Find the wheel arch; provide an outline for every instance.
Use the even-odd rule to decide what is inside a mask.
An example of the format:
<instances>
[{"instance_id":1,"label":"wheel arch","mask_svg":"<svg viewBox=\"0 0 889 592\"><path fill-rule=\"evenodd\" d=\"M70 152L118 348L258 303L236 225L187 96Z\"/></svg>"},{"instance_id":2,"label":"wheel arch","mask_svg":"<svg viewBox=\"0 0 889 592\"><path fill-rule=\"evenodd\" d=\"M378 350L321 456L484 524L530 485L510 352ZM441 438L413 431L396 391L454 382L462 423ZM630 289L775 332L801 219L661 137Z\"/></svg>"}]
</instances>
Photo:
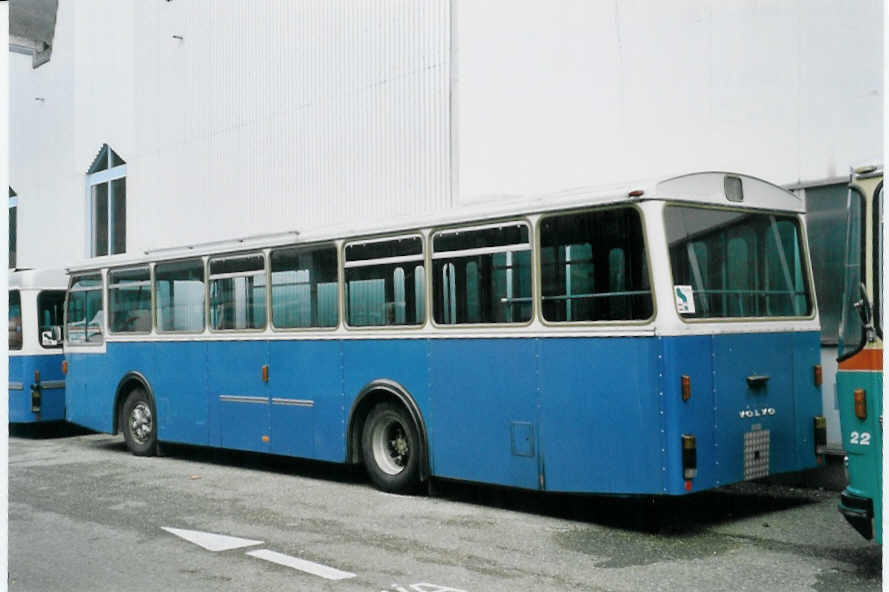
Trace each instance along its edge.
<instances>
[{"instance_id":1,"label":"wheel arch","mask_svg":"<svg viewBox=\"0 0 889 592\"><path fill-rule=\"evenodd\" d=\"M128 395L134 388L141 388L146 392L156 418L156 403L153 391L146 377L138 371L130 371L121 378L116 389L113 409L112 428L112 434L117 434L120 428L119 423L120 413Z\"/></svg>"},{"instance_id":2,"label":"wheel arch","mask_svg":"<svg viewBox=\"0 0 889 592\"><path fill-rule=\"evenodd\" d=\"M376 379L363 387L353 401L347 422L346 443L346 464L359 464L361 460L361 435L366 418L371 408L378 403L386 401L393 401L403 406L408 412L417 429L420 449L419 478L421 482L427 480L430 475L428 447L428 434L423 416L416 401L406 388L397 382L389 379Z\"/></svg>"}]
</instances>

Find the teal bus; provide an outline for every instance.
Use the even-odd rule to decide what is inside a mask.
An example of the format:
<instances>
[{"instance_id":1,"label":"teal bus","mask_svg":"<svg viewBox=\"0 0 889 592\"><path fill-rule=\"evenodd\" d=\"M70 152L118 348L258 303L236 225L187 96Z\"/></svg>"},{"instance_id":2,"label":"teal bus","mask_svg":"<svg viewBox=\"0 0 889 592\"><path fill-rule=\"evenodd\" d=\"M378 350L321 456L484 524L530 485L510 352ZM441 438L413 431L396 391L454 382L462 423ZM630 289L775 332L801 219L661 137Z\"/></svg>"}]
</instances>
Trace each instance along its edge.
<instances>
[{"instance_id":1,"label":"teal bus","mask_svg":"<svg viewBox=\"0 0 889 592\"><path fill-rule=\"evenodd\" d=\"M837 382L837 396L848 483L842 494L839 510L854 528L866 538L881 544L882 501L882 363L883 355L881 314L882 310L882 169L877 167L863 167L852 172L849 187L844 288L844 306L840 328Z\"/></svg>"}]
</instances>

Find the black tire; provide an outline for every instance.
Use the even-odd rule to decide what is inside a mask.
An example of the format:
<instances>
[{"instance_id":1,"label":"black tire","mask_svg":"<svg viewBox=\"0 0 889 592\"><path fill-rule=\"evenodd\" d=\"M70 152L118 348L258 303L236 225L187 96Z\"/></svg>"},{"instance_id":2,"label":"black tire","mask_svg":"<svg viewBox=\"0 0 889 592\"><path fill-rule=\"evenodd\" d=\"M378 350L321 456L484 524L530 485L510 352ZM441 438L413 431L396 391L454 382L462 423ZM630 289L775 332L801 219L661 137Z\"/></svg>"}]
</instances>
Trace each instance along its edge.
<instances>
[{"instance_id":1,"label":"black tire","mask_svg":"<svg viewBox=\"0 0 889 592\"><path fill-rule=\"evenodd\" d=\"M133 390L128 394L122 409L120 421L127 448L136 456L152 456L156 454L157 444L157 418L154 404L143 389L139 388Z\"/></svg>"},{"instance_id":2,"label":"black tire","mask_svg":"<svg viewBox=\"0 0 889 592\"><path fill-rule=\"evenodd\" d=\"M381 490L392 493L412 493L419 487L420 442L417 429L413 420L403 406L388 402L378 404L371 409L364 424L362 432L362 456L367 473L374 484Z\"/></svg>"}]
</instances>

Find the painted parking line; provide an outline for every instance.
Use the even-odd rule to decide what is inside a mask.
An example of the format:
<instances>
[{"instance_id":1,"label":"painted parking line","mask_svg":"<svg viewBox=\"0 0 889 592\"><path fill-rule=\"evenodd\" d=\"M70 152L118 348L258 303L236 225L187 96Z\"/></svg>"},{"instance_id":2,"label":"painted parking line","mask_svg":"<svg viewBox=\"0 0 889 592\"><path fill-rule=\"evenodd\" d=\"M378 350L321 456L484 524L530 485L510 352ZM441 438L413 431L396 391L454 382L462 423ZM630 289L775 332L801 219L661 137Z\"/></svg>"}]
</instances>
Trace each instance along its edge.
<instances>
[{"instance_id":1,"label":"painted parking line","mask_svg":"<svg viewBox=\"0 0 889 592\"><path fill-rule=\"evenodd\" d=\"M268 550L262 550L247 552L247 555L318 576L330 580L341 580L356 577L354 573L339 570L331 567Z\"/></svg>"},{"instance_id":2,"label":"painted parking line","mask_svg":"<svg viewBox=\"0 0 889 592\"><path fill-rule=\"evenodd\" d=\"M199 546L209 551L216 552L225 551L250 546L263 544L263 541L247 539L205 532L167 527L160 527L165 531Z\"/></svg>"}]
</instances>

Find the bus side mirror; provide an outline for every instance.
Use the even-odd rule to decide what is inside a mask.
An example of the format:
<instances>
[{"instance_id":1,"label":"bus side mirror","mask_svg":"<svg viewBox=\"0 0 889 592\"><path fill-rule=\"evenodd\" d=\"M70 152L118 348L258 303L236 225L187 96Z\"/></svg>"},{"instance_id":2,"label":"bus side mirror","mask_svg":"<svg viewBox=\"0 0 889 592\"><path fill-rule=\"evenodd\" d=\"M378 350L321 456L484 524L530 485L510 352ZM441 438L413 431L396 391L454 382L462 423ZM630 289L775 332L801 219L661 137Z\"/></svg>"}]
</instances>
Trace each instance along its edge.
<instances>
[{"instance_id":1,"label":"bus side mirror","mask_svg":"<svg viewBox=\"0 0 889 592\"><path fill-rule=\"evenodd\" d=\"M857 311L861 321L865 327L869 326L871 321L871 305L867 296L865 284L863 282L859 284L859 300L854 303L854 307Z\"/></svg>"},{"instance_id":2,"label":"bus side mirror","mask_svg":"<svg viewBox=\"0 0 889 592\"><path fill-rule=\"evenodd\" d=\"M47 347L56 346L60 344L62 340L62 333L61 326L56 325L47 330L41 331L41 345Z\"/></svg>"}]
</instances>

